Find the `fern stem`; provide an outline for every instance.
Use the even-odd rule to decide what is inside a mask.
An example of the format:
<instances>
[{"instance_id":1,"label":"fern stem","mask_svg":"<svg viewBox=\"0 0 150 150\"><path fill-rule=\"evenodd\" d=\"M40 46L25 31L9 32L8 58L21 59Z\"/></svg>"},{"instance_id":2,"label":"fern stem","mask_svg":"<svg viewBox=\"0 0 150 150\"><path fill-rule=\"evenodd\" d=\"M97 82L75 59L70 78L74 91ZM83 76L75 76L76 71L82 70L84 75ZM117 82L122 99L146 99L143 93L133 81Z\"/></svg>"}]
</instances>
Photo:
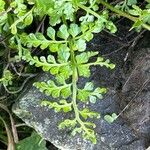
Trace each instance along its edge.
<instances>
[{"instance_id":1,"label":"fern stem","mask_svg":"<svg viewBox=\"0 0 150 150\"><path fill-rule=\"evenodd\" d=\"M89 13L98 18L100 18L100 15L95 12L88 7L85 6L79 3L78 2L78 7L79 7L84 10L88 13Z\"/></svg>"},{"instance_id":2,"label":"fern stem","mask_svg":"<svg viewBox=\"0 0 150 150\"><path fill-rule=\"evenodd\" d=\"M74 52L72 48L72 41L69 42L70 46L71 60L73 73L72 76L72 88L73 86L72 91L73 89L72 97L73 107L75 114L76 119L77 121L80 120L78 107L77 106L77 101L76 103L77 95L77 86L78 76L76 64L75 56Z\"/></svg>"},{"instance_id":3,"label":"fern stem","mask_svg":"<svg viewBox=\"0 0 150 150\"><path fill-rule=\"evenodd\" d=\"M134 17L128 14L127 13L116 8L106 2L102 0L99 0L100 3L112 11L118 14L119 15L129 19L133 21L134 22L138 21L138 18L136 17ZM142 26L146 29L150 31L150 26L147 24L143 23Z\"/></svg>"},{"instance_id":4,"label":"fern stem","mask_svg":"<svg viewBox=\"0 0 150 150\"><path fill-rule=\"evenodd\" d=\"M38 61L38 65L42 66L46 66L50 68L55 67L59 67L68 65L70 63L59 63L61 64L57 63L53 64L45 63L43 61L43 63L39 61ZM34 59L31 60L35 63L37 63Z\"/></svg>"},{"instance_id":5,"label":"fern stem","mask_svg":"<svg viewBox=\"0 0 150 150\"><path fill-rule=\"evenodd\" d=\"M64 84L66 85L55 87L56 88L52 87L53 88L49 87L45 87L44 90L52 90L50 89L60 90L64 88L70 87L72 84Z\"/></svg>"},{"instance_id":6,"label":"fern stem","mask_svg":"<svg viewBox=\"0 0 150 150\"><path fill-rule=\"evenodd\" d=\"M92 62L94 63L90 62L92 63L82 64L82 66L87 66L87 67L91 66L102 65L100 66L105 65L105 62Z\"/></svg>"},{"instance_id":7,"label":"fern stem","mask_svg":"<svg viewBox=\"0 0 150 150\"><path fill-rule=\"evenodd\" d=\"M114 7L108 3L102 0L99 0L100 3L104 6L109 9L113 12L114 12L120 16L127 18L134 22L138 21L138 17L131 16L131 15ZM87 12L91 14L97 18L100 18L100 15L92 10L88 7L85 6L79 3L78 2L78 7L79 7ZM146 29L150 31L150 26L147 24L143 23L142 26Z\"/></svg>"},{"instance_id":8,"label":"fern stem","mask_svg":"<svg viewBox=\"0 0 150 150\"><path fill-rule=\"evenodd\" d=\"M72 87L73 87L72 91L73 89L72 94L73 92L72 97L72 104L75 114L75 118L76 120L80 125L84 131L88 134L90 134L86 127L85 127L84 123L80 118L80 112L78 108L77 101L77 88L78 90L77 85L78 77L77 64L75 59L75 55L73 49L70 47L71 51L71 59L73 72L72 77ZM70 42L70 45L71 45L72 42Z\"/></svg>"},{"instance_id":9,"label":"fern stem","mask_svg":"<svg viewBox=\"0 0 150 150\"><path fill-rule=\"evenodd\" d=\"M95 28L95 26L92 27L92 28L78 36L75 37L75 40L81 39L83 37L88 33L86 32L92 32Z\"/></svg>"},{"instance_id":10,"label":"fern stem","mask_svg":"<svg viewBox=\"0 0 150 150\"><path fill-rule=\"evenodd\" d=\"M39 43L40 41L42 45L43 43L54 44L58 44L67 43L69 41L61 40L63 41L50 40L43 41L39 40ZM33 41L28 41L25 43L32 43L30 42L35 43L38 41L38 40L31 40Z\"/></svg>"}]
</instances>

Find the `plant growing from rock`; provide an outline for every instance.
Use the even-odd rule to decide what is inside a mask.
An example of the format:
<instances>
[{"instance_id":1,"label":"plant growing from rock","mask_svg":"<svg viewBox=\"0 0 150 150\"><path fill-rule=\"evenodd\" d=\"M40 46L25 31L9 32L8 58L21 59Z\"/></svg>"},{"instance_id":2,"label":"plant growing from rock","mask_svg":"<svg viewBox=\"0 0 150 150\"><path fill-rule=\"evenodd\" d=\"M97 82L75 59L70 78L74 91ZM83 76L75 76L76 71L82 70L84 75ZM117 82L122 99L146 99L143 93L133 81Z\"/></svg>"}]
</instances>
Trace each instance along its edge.
<instances>
[{"instance_id":1,"label":"plant growing from rock","mask_svg":"<svg viewBox=\"0 0 150 150\"><path fill-rule=\"evenodd\" d=\"M102 0L53 0L49 1L37 0L15 0L11 2L7 2L0 0L0 7L1 16L0 21L0 33L5 35L11 31L11 37L9 40L10 48L18 50L18 56L14 57L17 61L24 60L30 64L43 69L43 71L49 72L56 79L45 82L37 82L33 84L42 92L51 97L52 101L43 100L41 104L50 108L52 108L57 112L63 112L67 113L69 112L74 113L74 116L59 123L58 127L61 129L67 128L71 128L73 136L81 132L82 137L96 143L96 135L94 129L97 126L88 118L100 118L100 114L91 110L85 105L88 103L95 103L97 99L101 99L103 94L107 93L105 88L95 87L92 82L87 82L83 88L78 87L79 77L89 78L91 74L90 67L95 66L105 67L112 69L116 66L98 55L98 52L94 51L86 51L86 43L93 39L93 33L98 33L105 29L109 30L111 33L115 33L117 29L113 22L110 19L108 10L101 11L100 6L104 6L119 15L128 18L136 23L132 26L139 28L143 27L150 30L149 21L150 20L142 18L144 13L146 17L149 13L149 8L145 11L140 11L137 7L133 6L133 10L128 11L129 13L124 12L117 8ZM27 26L32 25L33 28L33 19L38 20L42 20L47 19L49 22L45 31L39 32L41 25L41 23L35 33L29 33L25 30ZM36 49L47 50L47 56L33 56L32 49ZM113 122L117 117L116 113L111 115L106 115L105 118L108 122Z\"/></svg>"}]
</instances>

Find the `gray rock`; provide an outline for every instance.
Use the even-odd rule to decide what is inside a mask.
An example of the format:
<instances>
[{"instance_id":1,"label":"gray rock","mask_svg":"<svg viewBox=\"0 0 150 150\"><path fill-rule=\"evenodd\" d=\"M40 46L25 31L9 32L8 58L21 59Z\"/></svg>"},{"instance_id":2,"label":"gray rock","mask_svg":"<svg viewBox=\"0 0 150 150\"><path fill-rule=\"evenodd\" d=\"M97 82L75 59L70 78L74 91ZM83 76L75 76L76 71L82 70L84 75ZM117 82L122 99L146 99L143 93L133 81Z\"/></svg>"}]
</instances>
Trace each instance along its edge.
<instances>
[{"instance_id":1,"label":"gray rock","mask_svg":"<svg viewBox=\"0 0 150 150\"><path fill-rule=\"evenodd\" d=\"M61 113L55 113L54 111L44 107L41 107L40 104L42 99L49 99L49 97L47 97L43 94L33 87L31 87L31 88L27 93L22 96L21 96L19 101L13 108L13 112L18 116L23 119L24 122L28 125L32 127L39 133L47 140L54 144L54 145L60 149L71 150L119 150L123 149L134 150L129 147L134 147L139 150L144 150L144 147L141 145L144 145L142 140L138 140L137 138L129 128L123 121L119 120L111 124L109 124L102 119L98 120L95 120L97 126L96 130L97 134L97 143L98 144L94 145L88 141L83 140L80 136L71 137L73 136L71 136L69 131L62 131L57 128L58 123L64 119L69 117L68 115ZM110 91L106 98L97 102L97 104L90 105L92 109L102 113L103 115L107 112L113 112L117 110L118 110L116 102L117 97ZM37 80L40 81L46 80L50 77L46 74L42 74Z\"/></svg>"},{"instance_id":2,"label":"gray rock","mask_svg":"<svg viewBox=\"0 0 150 150\"><path fill-rule=\"evenodd\" d=\"M128 78L123 87L122 91L123 95L122 100L124 101L128 101L129 105L125 112L124 111L124 116L127 119L130 126L135 132L138 136L142 136L146 139L147 143L150 141L150 49L142 49L141 51L133 62L133 70L130 74Z\"/></svg>"}]
</instances>

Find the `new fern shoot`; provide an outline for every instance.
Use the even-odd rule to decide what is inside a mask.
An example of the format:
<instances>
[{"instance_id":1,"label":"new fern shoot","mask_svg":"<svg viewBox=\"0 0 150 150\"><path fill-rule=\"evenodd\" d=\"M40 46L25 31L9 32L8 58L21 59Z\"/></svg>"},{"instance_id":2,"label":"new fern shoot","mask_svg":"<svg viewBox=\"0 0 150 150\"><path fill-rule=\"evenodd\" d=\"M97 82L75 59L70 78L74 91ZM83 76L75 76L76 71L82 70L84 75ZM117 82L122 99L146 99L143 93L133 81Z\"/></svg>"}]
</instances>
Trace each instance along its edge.
<instances>
[{"instance_id":1,"label":"new fern shoot","mask_svg":"<svg viewBox=\"0 0 150 150\"><path fill-rule=\"evenodd\" d=\"M139 19L144 13L133 14L133 10L128 14L114 7L102 0L18 0L8 1L0 0L0 33L4 34L8 33L12 36L9 40L9 47L18 51L17 61L24 60L30 64L43 69L43 71L48 72L56 78L45 82L37 82L33 84L42 92L52 97L52 101L44 100L40 104L54 110L54 111L62 113L73 113L75 117L62 121L64 122L58 122L58 126L60 129L71 128L72 132L72 135L81 134L83 138L96 143L96 134L94 130L96 126L93 122L89 122L87 118L100 118L100 114L91 110L85 105L88 103L95 103L97 99L101 99L102 95L106 93L106 89L104 88L97 87L91 82L87 82L82 90L78 85L79 79L80 77L89 78L91 74L90 70L92 66L105 67L109 69L114 69L115 65L111 63L108 59L106 60L99 56L98 52L86 50L86 43L93 39L93 34L98 33L105 29L114 34L118 29L110 19L108 10L106 9L101 10L99 6L104 6L119 15L130 19L136 23L133 27L143 27L150 30L150 26L145 23L149 23L146 19L140 20L140 24L138 24ZM31 27L33 28L35 20L45 20L42 18L46 18L46 23L44 31L41 30L41 24L39 24L38 29L32 33L28 33L27 27ZM38 49L47 51L47 56L36 56L36 52L32 51ZM116 113L111 116L106 114L105 119L109 122L113 122L117 117ZM87 107L78 107L82 103ZM3 77L0 82L4 82ZM132 7L137 10L137 7ZM90 58L94 57L94 59Z\"/></svg>"}]
</instances>

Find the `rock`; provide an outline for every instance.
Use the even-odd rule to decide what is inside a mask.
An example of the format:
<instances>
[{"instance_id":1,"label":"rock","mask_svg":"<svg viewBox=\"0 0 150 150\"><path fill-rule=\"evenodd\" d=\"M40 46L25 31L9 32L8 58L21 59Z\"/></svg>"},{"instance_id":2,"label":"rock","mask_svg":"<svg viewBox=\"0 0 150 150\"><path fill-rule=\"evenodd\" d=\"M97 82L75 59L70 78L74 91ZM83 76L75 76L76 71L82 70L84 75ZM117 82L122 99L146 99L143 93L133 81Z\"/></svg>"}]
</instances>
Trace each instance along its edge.
<instances>
[{"instance_id":1,"label":"rock","mask_svg":"<svg viewBox=\"0 0 150 150\"><path fill-rule=\"evenodd\" d=\"M121 150L121 146L123 150L126 149L124 148L131 150L129 149L130 147L141 148L138 150L144 150L144 145L142 140L138 140L138 139L123 121L119 120L111 124L109 124L102 119L98 120L95 121L97 125L96 131L97 133L97 143L98 144L94 145L88 141L83 140L80 136L71 137L69 132L68 131L62 130L58 130L57 126L59 122L65 118L68 118L68 115L64 115L63 113L55 113L54 111L44 107L40 107L42 106L40 104L42 99L49 99L49 97L47 97L43 94L33 87L31 87L31 89L26 93L22 96L20 97L19 101L13 108L13 112L18 116L23 119L24 122L28 125L32 127L39 133L47 140L54 144L54 145L60 149L69 150L108 150L112 149L117 150ZM97 104L90 105L92 109L102 113L103 114L110 112L114 112L118 111L117 105L116 102L116 96L112 96L115 94L110 92L106 97L104 100L100 101L99 100ZM41 81L46 80L50 77L46 74L41 74L39 78L36 80Z\"/></svg>"},{"instance_id":2,"label":"rock","mask_svg":"<svg viewBox=\"0 0 150 150\"><path fill-rule=\"evenodd\" d=\"M128 78L123 87L122 91L124 95L124 98L121 99L124 101L126 101L130 104L124 113L124 115L128 121L128 122L130 126L135 132L137 135L142 137L142 136L146 139L146 143L150 142L150 96L150 49L146 48L148 49L142 49L141 51L133 62L133 70L130 74Z\"/></svg>"}]
</instances>

